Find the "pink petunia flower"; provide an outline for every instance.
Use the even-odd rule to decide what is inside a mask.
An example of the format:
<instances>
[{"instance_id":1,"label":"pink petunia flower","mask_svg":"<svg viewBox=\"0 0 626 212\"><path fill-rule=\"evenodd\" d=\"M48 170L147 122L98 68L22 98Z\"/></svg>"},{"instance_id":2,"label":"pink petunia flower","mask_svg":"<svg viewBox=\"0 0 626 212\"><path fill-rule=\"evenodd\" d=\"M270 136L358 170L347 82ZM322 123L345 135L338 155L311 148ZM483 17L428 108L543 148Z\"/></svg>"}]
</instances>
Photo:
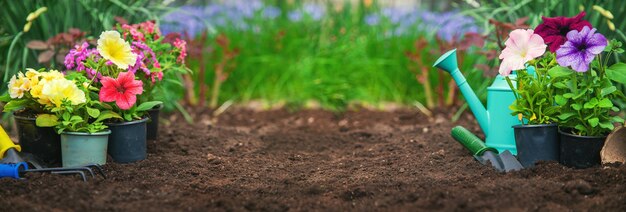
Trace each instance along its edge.
<instances>
[{"instance_id":1,"label":"pink petunia flower","mask_svg":"<svg viewBox=\"0 0 626 212\"><path fill-rule=\"evenodd\" d=\"M131 72L120 72L117 79L109 77L104 77L101 79L102 87L99 93L99 98L101 102L111 102L115 101L116 105L123 110L127 110L131 108L136 102L136 95L143 93L143 83L139 80L135 80L135 75Z\"/></svg>"},{"instance_id":2,"label":"pink petunia flower","mask_svg":"<svg viewBox=\"0 0 626 212\"><path fill-rule=\"evenodd\" d=\"M542 37L534 33L532 29L525 30L521 29L515 29L509 35L509 37L505 43L506 47L502 52L499 57L502 61L499 69L499 73L504 76L508 76L512 70L519 70L525 68L525 63L544 54L547 46Z\"/></svg>"}]
</instances>

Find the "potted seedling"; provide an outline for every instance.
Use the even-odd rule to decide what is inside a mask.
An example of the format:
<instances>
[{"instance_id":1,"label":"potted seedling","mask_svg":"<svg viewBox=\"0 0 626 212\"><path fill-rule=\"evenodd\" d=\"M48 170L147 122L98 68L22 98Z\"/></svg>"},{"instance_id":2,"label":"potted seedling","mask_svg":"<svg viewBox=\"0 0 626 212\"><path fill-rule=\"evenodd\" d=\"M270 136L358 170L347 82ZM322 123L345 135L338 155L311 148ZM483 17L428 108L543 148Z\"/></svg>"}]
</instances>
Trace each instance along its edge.
<instances>
[{"instance_id":1,"label":"potted seedling","mask_svg":"<svg viewBox=\"0 0 626 212\"><path fill-rule=\"evenodd\" d=\"M106 158L108 137L111 132L103 122L104 120L115 117L119 117L119 115L109 110L102 110L102 105L99 101L91 99L94 88L90 84L89 80L83 76L74 74L63 78L54 79L46 83L43 87L41 93L41 98L50 102L44 107L53 114L42 114L37 116L36 122L37 126L44 127L55 127L57 131L61 136L62 163L64 167L73 167L91 164L106 164Z\"/></svg>"},{"instance_id":2,"label":"potted seedling","mask_svg":"<svg viewBox=\"0 0 626 212\"><path fill-rule=\"evenodd\" d=\"M614 128L614 124L624 124L623 118L613 115L621 110L612 104L612 100L624 97L623 93L614 86L612 81L622 83L626 82L626 78L623 74L626 70L626 64L620 63L608 66L609 59L614 54L623 52L620 42L614 40L610 42L586 21L582 19L584 12L572 18L561 17L551 18L544 18L544 22L537 27L537 31L550 45L550 50L555 53L558 66L548 70L548 75L552 78L552 82L556 92L554 99L557 105L561 106L558 117L561 143L560 154L560 162L568 167L585 168L600 164L600 152L607 136Z\"/></svg>"},{"instance_id":3,"label":"potted seedling","mask_svg":"<svg viewBox=\"0 0 626 212\"><path fill-rule=\"evenodd\" d=\"M41 114L48 114L52 113L44 108L52 103L44 96L42 96L42 90L45 85L54 80L59 79L64 79L64 75L60 72L55 70L45 71L42 69L38 70L28 69L25 74L21 72L12 77L8 84L8 93L0 98L0 101L6 102L3 112L13 112L19 136L19 142L22 147L22 151L28 153L32 154L46 164L50 166L60 165L61 161L61 144L59 135L56 133L53 127L41 127L36 125L36 117Z\"/></svg>"}]
</instances>

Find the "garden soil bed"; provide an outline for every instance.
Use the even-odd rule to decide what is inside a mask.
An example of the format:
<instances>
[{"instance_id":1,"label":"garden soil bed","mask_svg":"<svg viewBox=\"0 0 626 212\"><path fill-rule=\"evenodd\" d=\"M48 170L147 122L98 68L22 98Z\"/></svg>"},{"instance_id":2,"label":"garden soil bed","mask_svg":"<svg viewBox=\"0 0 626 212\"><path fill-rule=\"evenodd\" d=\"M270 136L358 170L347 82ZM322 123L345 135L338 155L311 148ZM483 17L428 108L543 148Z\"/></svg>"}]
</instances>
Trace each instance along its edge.
<instances>
[{"instance_id":1,"label":"garden soil bed","mask_svg":"<svg viewBox=\"0 0 626 212\"><path fill-rule=\"evenodd\" d=\"M83 182L75 176L61 176L46 174L30 174L24 180L0 179L0 211L29 211L33 210L60 211L111 210L152 211L189 210L195 211L218 210L232 211L251 210L273 211L302 210L343 211L348 210L369 211L374 210L401 211L430 210L494 210L509 209L550 211L579 210L610 211L626 211L626 165L615 165L579 170L564 167L554 162L542 163L534 168L512 173L502 174L480 165L449 134L451 127L460 124L475 132L480 132L470 114L465 114L458 123L450 123L448 115L438 111L434 118L428 118L416 111L377 112L362 110L339 115L315 110L290 113L285 110L257 112L241 109L232 109L221 115L216 123L203 113L198 113L196 126L187 124L178 116L168 117L170 124L162 124L160 139L149 142L148 159L134 164L116 164L110 161L105 167L109 178Z\"/></svg>"}]
</instances>

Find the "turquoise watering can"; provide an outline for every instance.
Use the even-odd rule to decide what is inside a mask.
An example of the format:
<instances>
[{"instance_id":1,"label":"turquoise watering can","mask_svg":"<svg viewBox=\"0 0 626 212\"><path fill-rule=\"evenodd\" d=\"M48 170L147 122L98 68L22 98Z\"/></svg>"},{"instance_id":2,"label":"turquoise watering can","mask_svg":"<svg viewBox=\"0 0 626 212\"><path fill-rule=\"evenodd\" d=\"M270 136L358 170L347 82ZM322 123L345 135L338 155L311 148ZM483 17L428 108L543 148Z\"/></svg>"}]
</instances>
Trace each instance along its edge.
<instances>
[{"instance_id":1,"label":"turquoise watering can","mask_svg":"<svg viewBox=\"0 0 626 212\"><path fill-rule=\"evenodd\" d=\"M443 70L449 73L455 81L461 92L465 98L470 108L477 120L479 125L486 137L486 146L496 148L500 153L508 149L513 155L517 155L514 133L512 126L521 124L520 120L515 116L511 115L511 111L509 107L515 99L514 95L508 84L503 76L497 75L492 85L488 87L487 96L487 108L485 108L469 85L458 67L457 63L456 48L444 54L435 62L434 66ZM511 74L508 78L515 79L515 74ZM516 81L512 81L514 86Z\"/></svg>"}]
</instances>

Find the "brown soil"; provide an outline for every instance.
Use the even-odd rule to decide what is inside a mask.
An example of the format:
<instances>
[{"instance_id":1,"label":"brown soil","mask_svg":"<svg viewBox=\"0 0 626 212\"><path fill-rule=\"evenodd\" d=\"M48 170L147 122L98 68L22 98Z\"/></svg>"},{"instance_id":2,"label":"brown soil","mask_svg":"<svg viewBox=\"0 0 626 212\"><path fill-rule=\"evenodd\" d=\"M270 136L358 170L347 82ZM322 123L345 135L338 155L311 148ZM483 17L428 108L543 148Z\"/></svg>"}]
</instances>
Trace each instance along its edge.
<instances>
[{"instance_id":1,"label":"brown soil","mask_svg":"<svg viewBox=\"0 0 626 212\"><path fill-rule=\"evenodd\" d=\"M626 164L577 170L564 167L554 162L540 164L534 168L512 173L502 174L479 164L457 143L449 136L449 129L459 123L476 132L480 130L468 114L458 123L448 123L448 117L427 118L415 111L383 112L359 111L340 115L319 111L304 111L292 113L283 110L263 112L234 110L221 115L217 126L206 125L210 120L199 121L195 126L185 124L180 118L162 126L159 140L149 142L149 155L147 160L132 164L117 164L110 162L105 166L109 178L81 182L77 177L45 174L29 174L24 180L0 179L0 211L61 210L105 210L156 211L189 210L195 211L232 210L294 211L309 210L338 211L353 210L364 211L379 210L392 211L439 210L523 210L562 211L567 210L626 211Z\"/></svg>"}]
</instances>

